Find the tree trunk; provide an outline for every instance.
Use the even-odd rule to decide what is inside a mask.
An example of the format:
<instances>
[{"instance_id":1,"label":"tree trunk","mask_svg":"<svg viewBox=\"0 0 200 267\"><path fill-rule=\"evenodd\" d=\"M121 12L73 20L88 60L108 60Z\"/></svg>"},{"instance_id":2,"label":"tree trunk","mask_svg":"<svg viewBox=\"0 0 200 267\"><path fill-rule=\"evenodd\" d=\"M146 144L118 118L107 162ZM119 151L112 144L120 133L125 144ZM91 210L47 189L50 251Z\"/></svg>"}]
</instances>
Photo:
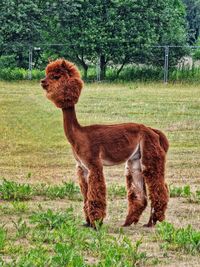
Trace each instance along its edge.
<instances>
[{"instance_id":1,"label":"tree trunk","mask_svg":"<svg viewBox=\"0 0 200 267\"><path fill-rule=\"evenodd\" d=\"M101 55L100 58L100 80L104 80L106 76L106 66L107 62L105 56L106 55Z\"/></svg>"},{"instance_id":2,"label":"tree trunk","mask_svg":"<svg viewBox=\"0 0 200 267\"><path fill-rule=\"evenodd\" d=\"M118 79L119 75L123 69L125 65L127 62L127 58L126 56L121 66L120 67L117 71L117 77Z\"/></svg>"},{"instance_id":3,"label":"tree trunk","mask_svg":"<svg viewBox=\"0 0 200 267\"><path fill-rule=\"evenodd\" d=\"M17 63L17 67L23 68L27 67L24 65L23 58L23 53L20 51L18 51L18 58Z\"/></svg>"},{"instance_id":4,"label":"tree trunk","mask_svg":"<svg viewBox=\"0 0 200 267\"><path fill-rule=\"evenodd\" d=\"M82 67L84 71L83 77L85 78L83 79L87 79L88 70L88 66L83 59L83 56L81 59L77 54L76 57L79 63Z\"/></svg>"},{"instance_id":5,"label":"tree trunk","mask_svg":"<svg viewBox=\"0 0 200 267\"><path fill-rule=\"evenodd\" d=\"M84 74L83 75L84 79L87 79L87 76L88 72L87 74L88 70L88 65L83 62L82 66L84 70Z\"/></svg>"}]
</instances>

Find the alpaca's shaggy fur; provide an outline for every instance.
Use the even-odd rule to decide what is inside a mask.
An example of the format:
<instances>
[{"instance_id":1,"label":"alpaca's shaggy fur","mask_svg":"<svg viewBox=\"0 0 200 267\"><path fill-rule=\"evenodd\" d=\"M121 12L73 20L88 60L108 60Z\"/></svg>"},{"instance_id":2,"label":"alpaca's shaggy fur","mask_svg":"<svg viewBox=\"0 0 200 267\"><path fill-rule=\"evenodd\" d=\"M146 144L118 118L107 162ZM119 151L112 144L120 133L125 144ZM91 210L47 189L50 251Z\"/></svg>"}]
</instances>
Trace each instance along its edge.
<instances>
[{"instance_id":1,"label":"alpaca's shaggy fur","mask_svg":"<svg viewBox=\"0 0 200 267\"><path fill-rule=\"evenodd\" d=\"M115 165L126 162L126 177L128 196L128 214L125 221L124 226L128 226L133 223L137 223L142 213L147 206L146 185L147 185L151 202L151 212L149 221L146 226L151 226L155 225L157 221L163 221L165 217L165 213L169 197L168 190L164 180L165 164L166 153L168 149L168 140L162 132L140 124L132 123L128 123L113 125L94 125L82 127L77 120L74 106L78 101L83 85L78 69L72 63L62 59L49 63L46 69L46 77L41 82L42 86L46 91L47 98L54 102L56 106L62 109L64 121L64 128L66 136L71 145L77 164L77 172L81 190L84 200L84 211L87 224L94 227L97 220L101 222L106 215L106 186L103 171L103 165Z\"/></svg>"}]
</instances>

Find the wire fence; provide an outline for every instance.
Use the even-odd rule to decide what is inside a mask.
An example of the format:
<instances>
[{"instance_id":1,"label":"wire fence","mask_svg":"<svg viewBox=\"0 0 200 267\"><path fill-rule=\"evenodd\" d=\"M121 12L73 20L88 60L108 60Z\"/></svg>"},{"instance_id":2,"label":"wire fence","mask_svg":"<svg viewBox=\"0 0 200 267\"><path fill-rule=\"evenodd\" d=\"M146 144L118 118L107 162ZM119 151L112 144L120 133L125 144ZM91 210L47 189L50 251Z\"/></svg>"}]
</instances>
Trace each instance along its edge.
<instances>
[{"instance_id":1,"label":"wire fence","mask_svg":"<svg viewBox=\"0 0 200 267\"><path fill-rule=\"evenodd\" d=\"M200 46L179 46L166 45L162 46L154 46L139 50L141 52L133 52L132 59L127 65L123 66L123 62L118 61L117 63L111 59L107 65L107 72L109 77L116 77L119 72L120 68L124 69L120 72L120 79L131 80L137 79L138 80L162 80L165 84L169 81L179 80L179 81L187 79L196 80L200 81ZM44 44L39 44L33 45L21 44L21 46L17 44L18 49L14 49L15 44L5 45L0 54L0 67L4 67L4 61L6 60L7 68L15 67L19 67L19 61L23 62L23 67L26 71L26 78L31 80L33 77L33 72L36 70L44 70L45 66L48 62L48 58L53 59L62 57L69 58L70 52L66 45L61 43L55 44ZM92 70L92 80L101 81L101 66L100 59L97 55L95 59L86 61L90 71ZM11 63L7 60L10 56ZM138 51L136 47L134 51Z\"/></svg>"}]
</instances>

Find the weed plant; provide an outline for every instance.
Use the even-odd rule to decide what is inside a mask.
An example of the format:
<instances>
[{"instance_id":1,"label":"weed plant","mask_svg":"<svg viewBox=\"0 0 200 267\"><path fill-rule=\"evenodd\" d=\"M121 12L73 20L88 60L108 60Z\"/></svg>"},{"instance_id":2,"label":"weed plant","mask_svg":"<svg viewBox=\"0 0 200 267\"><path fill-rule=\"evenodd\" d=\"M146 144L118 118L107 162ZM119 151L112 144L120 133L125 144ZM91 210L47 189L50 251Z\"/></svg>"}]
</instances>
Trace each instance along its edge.
<instances>
[{"instance_id":1,"label":"weed plant","mask_svg":"<svg viewBox=\"0 0 200 267\"><path fill-rule=\"evenodd\" d=\"M34 185L26 184L22 184L4 179L0 185L0 198L4 200L16 200L12 202L13 208L17 211L25 212L27 209L27 205L23 202L18 201L21 200L25 200L30 199L34 196L40 196L44 197L48 199L54 199L61 198L59 199L67 198L70 200L74 200L78 201L82 200L82 196L81 196L79 187L75 185L74 181L64 182L60 185L56 185L38 184ZM111 185L108 189L108 194L110 198L119 197L126 197L126 190L125 186L115 185Z\"/></svg>"},{"instance_id":2,"label":"weed plant","mask_svg":"<svg viewBox=\"0 0 200 267\"><path fill-rule=\"evenodd\" d=\"M120 231L118 234L113 235L109 233L109 229L103 226L101 227L97 226L97 230L86 228L80 226L80 219L75 216L71 207L64 212L56 212L49 209L48 211L36 213L30 216L29 223L31 223L32 227L27 227L27 224L21 218L16 224L16 232L15 241L19 242L22 238L26 237L30 244L22 249L14 241L12 250L13 252L11 260L8 262L1 257L1 266L36 266L40 267L47 266L58 267L62 266L79 267L89 266L98 267L108 267L112 266L125 267L144 266L148 261L146 253L140 251L140 247L143 241L139 240L134 243ZM2 243L2 248L6 240L5 232L3 232L4 236L4 243Z\"/></svg>"},{"instance_id":3,"label":"weed plant","mask_svg":"<svg viewBox=\"0 0 200 267\"><path fill-rule=\"evenodd\" d=\"M167 246L164 247L175 250L184 250L184 252L193 254L198 253L200 253L200 231L195 230L189 225L185 228L180 228L176 229L171 223L165 222L163 222L157 226L157 231L158 239L164 241Z\"/></svg>"},{"instance_id":4,"label":"weed plant","mask_svg":"<svg viewBox=\"0 0 200 267\"><path fill-rule=\"evenodd\" d=\"M186 185L182 187L170 186L170 197L182 197L187 199L187 202L194 203L200 203L200 191L198 190L195 191L197 192L192 192L190 186L191 185Z\"/></svg>"},{"instance_id":5,"label":"weed plant","mask_svg":"<svg viewBox=\"0 0 200 267\"><path fill-rule=\"evenodd\" d=\"M66 222L72 220L72 216L71 209L68 209L65 213L61 212L53 212L52 210L48 209L48 210L44 212L34 213L34 214L30 216L30 222L37 225L38 228L42 229L47 228L51 230L51 229L58 228L61 224Z\"/></svg>"},{"instance_id":6,"label":"weed plant","mask_svg":"<svg viewBox=\"0 0 200 267\"><path fill-rule=\"evenodd\" d=\"M7 232L4 227L0 226L0 252L4 249L6 241L7 236Z\"/></svg>"},{"instance_id":7,"label":"weed plant","mask_svg":"<svg viewBox=\"0 0 200 267\"><path fill-rule=\"evenodd\" d=\"M9 181L5 179L4 178L2 182L0 185L0 198L4 200L26 200L31 199L33 192L31 186L28 184L20 184L13 181Z\"/></svg>"},{"instance_id":8,"label":"weed plant","mask_svg":"<svg viewBox=\"0 0 200 267\"><path fill-rule=\"evenodd\" d=\"M191 190L189 185L184 185L186 186L180 187L170 186L170 197L190 197L191 195Z\"/></svg>"},{"instance_id":9,"label":"weed plant","mask_svg":"<svg viewBox=\"0 0 200 267\"><path fill-rule=\"evenodd\" d=\"M108 193L109 197L113 198L118 197L120 197L125 198L126 196L127 191L126 190L125 186L117 185L110 185L112 186L108 187Z\"/></svg>"},{"instance_id":10,"label":"weed plant","mask_svg":"<svg viewBox=\"0 0 200 267\"><path fill-rule=\"evenodd\" d=\"M21 218L19 218L17 222L13 221L14 227L15 225L16 233L16 237L23 238L27 237L28 234L30 230L30 228L25 221Z\"/></svg>"},{"instance_id":11,"label":"weed plant","mask_svg":"<svg viewBox=\"0 0 200 267\"><path fill-rule=\"evenodd\" d=\"M67 182L63 182L63 184L59 185L50 186L43 184L38 185L34 186L34 194L44 196L50 199L54 199L59 198L61 199L66 197L71 200L75 200L81 199L79 187L75 185L75 183L71 181Z\"/></svg>"}]
</instances>

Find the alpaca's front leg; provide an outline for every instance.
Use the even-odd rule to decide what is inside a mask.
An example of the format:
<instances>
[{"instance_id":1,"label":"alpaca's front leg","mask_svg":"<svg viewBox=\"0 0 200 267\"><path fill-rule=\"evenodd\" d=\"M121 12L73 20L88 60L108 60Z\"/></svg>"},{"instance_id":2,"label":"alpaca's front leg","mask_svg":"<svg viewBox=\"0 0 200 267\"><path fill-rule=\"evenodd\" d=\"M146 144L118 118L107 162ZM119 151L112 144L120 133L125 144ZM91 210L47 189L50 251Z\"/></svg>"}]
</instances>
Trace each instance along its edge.
<instances>
[{"instance_id":1,"label":"alpaca's front leg","mask_svg":"<svg viewBox=\"0 0 200 267\"><path fill-rule=\"evenodd\" d=\"M147 161L149 161L149 167L146 167L143 172L144 177L149 190L149 194L151 201L151 211L149 221L145 226L150 227L155 225L157 221L163 221L165 218L165 212L167 208L167 204L169 200L169 194L167 186L165 183L164 177L165 163L165 159L163 155L160 155L160 157L153 158L153 157L146 160Z\"/></svg>"},{"instance_id":2,"label":"alpaca's front leg","mask_svg":"<svg viewBox=\"0 0 200 267\"><path fill-rule=\"evenodd\" d=\"M95 165L91 166L89 170L88 181L88 191L87 195L88 201L88 213L90 221L90 222L94 228L95 227L95 223L96 221L102 223L104 218L106 215L106 188L105 181L103 173L103 169L101 165L99 164L100 165Z\"/></svg>"},{"instance_id":3,"label":"alpaca's front leg","mask_svg":"<svg viewBox=\"0 0 200 267\"><path fill-rule=\"evenodd\" d=\"M90 222L88 212L88 205L87 200L88 186L87 177L88 173L87 169L78 163L76 169L77 167L77 176L78 174L80 188L83 196L84 202L84 210L86 222L86 226L90 226Z\"/></svg>"}]
</instances>

